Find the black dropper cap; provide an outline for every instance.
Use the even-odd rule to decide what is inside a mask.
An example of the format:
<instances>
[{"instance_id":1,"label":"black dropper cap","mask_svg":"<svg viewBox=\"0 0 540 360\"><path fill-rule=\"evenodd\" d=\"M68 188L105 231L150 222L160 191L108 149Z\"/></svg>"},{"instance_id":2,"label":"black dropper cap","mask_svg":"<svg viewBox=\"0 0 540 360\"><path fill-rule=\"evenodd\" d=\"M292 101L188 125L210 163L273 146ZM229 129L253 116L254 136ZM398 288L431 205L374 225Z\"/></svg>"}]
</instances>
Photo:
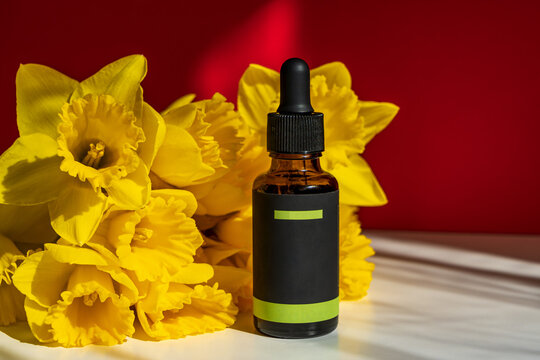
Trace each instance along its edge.
<instances>
[{"instance_id":1,"label":"black dropper cap","mask_svg":"<svg viewBox=\"0 0 540 360\"><path fill-rule=\"evenodd\" d=\"M312 153L324 151L324 137L323 114L314 112L310 102L310 74L308 65L304 60L297 58L292 58L287 60L282 64L280 72L280 105L275 113L268 113L267 140L267 150L271 152L299 154Z\"/></svg>"}]
</instances>

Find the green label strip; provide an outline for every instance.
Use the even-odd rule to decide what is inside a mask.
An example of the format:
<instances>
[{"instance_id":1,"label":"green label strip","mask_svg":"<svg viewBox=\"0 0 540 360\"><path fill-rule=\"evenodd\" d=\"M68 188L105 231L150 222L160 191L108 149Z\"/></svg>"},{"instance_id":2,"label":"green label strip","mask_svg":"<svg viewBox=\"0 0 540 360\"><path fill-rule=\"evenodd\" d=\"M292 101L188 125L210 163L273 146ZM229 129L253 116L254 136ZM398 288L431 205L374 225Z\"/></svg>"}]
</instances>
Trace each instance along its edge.
<instances>
[{"instance_id":1,"label":"green label strip","mask_svg":"<svg viewBox=\"0 0 540 360\"><path fill-rule=\"evenodd\" d=\"M323 302L308 304L282 304L263 301L253 297L253 313L257 318L268 321L284 323L304 323L317 322L331 319L339 315L339 298L338 298Z\"/></svg>"},{"instance_id":2,"label":"green label strip","mask_svg":"<svg viewBox=\"0 0 540 360\"><path fill-rule=\"evenodd\" d=\"M323 219L323 209L317 210L298 211L278 210L274 210L274 219L281 220L302 220Z\"/></svg>"}]
</instances>

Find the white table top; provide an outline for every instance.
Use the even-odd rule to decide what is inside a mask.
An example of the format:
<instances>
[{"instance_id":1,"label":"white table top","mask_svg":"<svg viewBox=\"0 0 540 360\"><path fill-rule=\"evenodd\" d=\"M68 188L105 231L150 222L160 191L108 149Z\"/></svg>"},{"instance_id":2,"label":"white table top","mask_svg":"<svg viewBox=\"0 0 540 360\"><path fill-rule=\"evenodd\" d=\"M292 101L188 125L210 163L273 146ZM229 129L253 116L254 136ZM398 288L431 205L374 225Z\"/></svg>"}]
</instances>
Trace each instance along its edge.
<instances>
[{"instance_id":1,"label":"white table top","mask_svg":"<svg viewBox=\"0 0 540 360\"><path fill-rule=\"evenodd\" d=\"M241 316L234 327L220 332L161 342L146 342L130 339L124 344L112 347L91 346L73 349L55 348L21 342L4 333L0 333L0 360L42 359L125 359L132 360L155 359L280 359L428 359L540 359L540 263L473 251L411 241L411 233L403 234L404 240L400 240L400 233L374 232L370 236L377 254L372 260L376 265L373 282L367 297L359 302L341 302L340 307L340 323L337 330L331 334L313 339L291 340L275 339L256 334L251 323L251 315ZM12 328L2 328L9 333L22 324Z\"/></svg>"}]
</instances>

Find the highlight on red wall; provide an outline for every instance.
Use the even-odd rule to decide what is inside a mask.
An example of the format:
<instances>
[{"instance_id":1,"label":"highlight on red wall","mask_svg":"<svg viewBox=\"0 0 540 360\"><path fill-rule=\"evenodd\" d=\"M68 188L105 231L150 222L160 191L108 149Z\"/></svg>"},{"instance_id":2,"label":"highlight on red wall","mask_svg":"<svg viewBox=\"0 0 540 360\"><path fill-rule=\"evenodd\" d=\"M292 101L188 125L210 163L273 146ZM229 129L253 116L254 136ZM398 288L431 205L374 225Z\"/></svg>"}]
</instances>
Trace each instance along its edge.
<instances>
[{"instance_id":1,"label":"highlight on red wall","mask_svg":"<svg viewBox=\"0 0 540 360\"><path fill-rule=\"evenodd\" d=\"M5 150L17 137L15 106L15 74L20 63L42 63L81 80L115 59L133 53L143 53L149 60L149 74L143 83L146 100L159 110L186 93L196 93L200 99L219 91L234 103L239 78L250 62L277 69L284 59L294 56L305 58L312 67L336 60L344 62L352 73L353 87L360 99L393 102L402 108L391 125L371 142L364 153L388 196L390 204L377 208L362 208L361 217L365 228L483 232L540 233L540 147L537 140L540 133L540 120L537 111L540 76L540 2L500 0L448 1L319 1L293 0L217 2L154 2L142 0L93 1L91 6L64 0L52 2L4 0L0 4L0 106L2 110L0 150Z\"/></svg>"}]
</instances>

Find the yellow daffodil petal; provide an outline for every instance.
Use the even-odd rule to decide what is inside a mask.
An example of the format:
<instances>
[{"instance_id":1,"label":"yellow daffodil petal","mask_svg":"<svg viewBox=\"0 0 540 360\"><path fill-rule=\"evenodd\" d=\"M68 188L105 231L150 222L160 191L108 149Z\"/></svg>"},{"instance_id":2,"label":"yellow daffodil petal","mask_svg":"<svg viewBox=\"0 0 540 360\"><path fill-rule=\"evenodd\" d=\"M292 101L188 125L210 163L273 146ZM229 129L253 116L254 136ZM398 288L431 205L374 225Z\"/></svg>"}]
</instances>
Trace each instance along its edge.
<instances>
[{"instance_id":1,"label":"yellow daffodil petal","mask_svg":"<svg viewBox=\"0 0 540 360\"><path fill-rule=\"evenodd\" d=\"M263 132L266 128L267 113L275 111L277 107L276 99L278 98L279 90L279 73L275 71L259 65L251 64L246 70L240 79L238 91L238 112L250 128L257 132Z\"/></svg>"},{"instance_id":2,"label":"yellow daffodil petal","mask_svg":"<svg viewBox=\"0 0 540 360\"><path fill-rule=\"evenodd\" d=\"M186 187L185 189L193 192L199 204L197 211L197 215L205 215L218 216L241 210L251 203L251 190L254 179L260 174L268 170L270 163L270 159L265 148L259 145L259 135L253 135L246 138L245 142L242 148L239 152L237 161L223 177L208 183Z\"/></svg>"},{"instance_id":3,"label":"yellow daffodil petal","mask_svg":"<svg viewBox=\"0 0 540 360\"><path fill-rule=\"evenodd\" d=\"M90 94L82 98L75 99L63 106L60 116L62 120L58 127L58 153L63 159L59 169L84 182L88 181L97 190L101 187L107 187L112 180L123 178L138 168L140 161L137 151L139 144L145 141L144 130L135 124L136 120L133 112L129 111L113 97L108 95L94 95Z\"/></svg>"},{"instance_id":4,"label":"yellow daffodil petal","mask_svg":"<svg viewBox=\"0 0 540 360\"><path fill-rule=\"evenodd\" d=\"M339 219L340 229L347 227L350 223L358 223L359 225L358 213L359 207L357 206L353 206L342 204L340 204L339 209Z\"/></svg>"},{"instance_id":5,"label":"yellow daffodil petal","mask_svg":"<svg viewBox=\"0 0 540 360\"><path fill-rule=\"evenodd\" d=\"M315 77L319 75L323 75L325 77L329 87L331 88L335 85L341 87L345 87L350 89L352 83L351 76L348 70L345 65L341 62L331 62L318 67L310 71L311 77Z\"/></svg>"},{"instance_id":6,"label":"yellow daffodil petal","mask_svg":"<svg viewBox=\"0 0 540 360\"><path fill-rule=\"evenodd\" d=\"M196 120L199 112L198 106L192 103L187 104L170 110L169 112L162 114L164 120L167 126L171 125L181 127L179 128L186 129L191 127Z\"/></svg>"},{"instance_id":7,"label":"yellow daffodil petal","mask_svg":"<svg viewBox=\"0 0 540 360\"><path fill-rule=\"evenodd\" d=\"M166 129L164 121L160 114L149 105L147 103L143 103L143 109L141 125L146 138L145 142L140 144L137 151L139 156L145 163L148 169L150 169L159 148L162 144L165 138Z\"/></svg>"},{"instance_id":8,"label":"yellow daffodil petal","mask_svg":"<svg viewBox=\"0 0 540 360\"><path fill-rule=\"evenodd\" d=\"M24 309L24 301L25 297L17 290L13 284L0 283L0 326L6 326L14 323L19 320L26 320L26 317Z\"/></svg>"},{"instance_id":9,"label":"yellow daffodil petal","mask_svg":"<svg viewBox=\"0 0 540 360\"><path fill-rule=\"evenodd\" d=\"M62 191L57 199L48 203L50 217L52 226L56 232L63 238L73 244L81 245L86 243L91 237L95 231L102 217L107 204L107 198L101 191L95 192L89 184L72 179L68 187Z\"/></svg>"},{"instance_id":10,"label":"yellow daffodil petal","mask_svg":"<svg viewBox=\"0 0 540 360\"><path fill-rule=\"evenodd\" d=\"M171 279L172 282L186 284L198 284L203 283L207 281L214 276L214 272L212 266L208 264L202 263L193 263L180 267L179 267L178 271Z\"/></svg>"},{"instance_id":11,"label":"yellow daffodil petal","mask_svg":"<svg viewBox=\"0 0 540 360\"><path fill-rule=\"evenodd\" d=\"M54 140L57 136L57 126L60 121L58 114L62 106L67 100L79 83L53 69L46 66L35 64L21 65L17 73L16 80L17 112L17 122L20 135L24 136L36 133L41 133L48 136Z\"/></svg>"},{"instance_id":12,"label":"yellow daffodil petal","mask_svg":"<svg viewBox=\"0 0 540 360\"><path fill-rule=\"evenodd\" d=\"M220 241L205 237L205 246L203 250L205 259L209 264L216 265L221 263L225 260L233 256L242 251L242 249L238 248L226 243Z\"/></svg>"},{"instance_id":13,"label":"yellow daffodil petal","mask_svg":"<svg viewBox=\"0 0 540 360\"><path fill-rule=\"evenodd\" d=\"M349 157L350 162L348 166L341 163L337 164L332 168L325 167L338 181L340 189L340 203L358 206L379 206L387 203L387 198L367 162L359 155L356 154Z\"/></svg>"},{"instance_id":14,"label":"yellow daffodil petal","mask_svg":"<svg viewBox=\"0 0 540 360\"><path fill-rule=\"evenodd\" d=\"M74 94L77 97L83 97L88 94L107 94L112 96L129 110L133 110L136 102L137 94L139 90L141 81L145 78L147 67L146 57L140 55L132 55L120 59L104 67L91 77L81 82Z\"/></svg>"},{"instance_id":15,"label":"yellow daffodil petal","mask_svg":"<svg viewBox=\"0 0 540 360\"><path fill-rule=\"evenodd\" d=\"M82 265L108 265L108 261L101 255L97 252L91 249L79 247L77 246L61 245L51 243L49 244L45 244L45 248L47 252L54 260L62 263Z\"/></svg>"},{"instance_id":16,"label":"yellow daffodil petal","mask_svg":"<svg viewBox=\"0 0 540 360\"><path fill-rule=\"evenodd\" d=\"M230 213L244 207L249 201L249 200L242 188L226 182L218 180L207 194L199 199L200 209L198 209L197 214L202 215L211 215L216 216ZM186 187L184 188L192 192L197 196L205 184Z\"/></svg>"},{"instance_id":17,"label":"yellow daffodil petal","mask_svg":"<svg viewBox=\"0 0 540 360\"><path fill-rule=\"evenodd\" d=\"M178 309L182 307L184 303L189 302L190 295L194 290L185 284L175 283L153 282L143 282L138 285L145 288L140 290L143 297L136 305L137 318L142 328L146 334L152 338L159 339L164 339L171 338L161 322L166 316L171 309Z\"/></svg>"},{"instance_id":18,"label":"yellow daffodil petal","mask_svg":"<svg viewBox=\"0 0 540 360\"><path fill-rule=\"evenodd\" d=\"M17 261L23 260L25 258L24 256L10 239L1 234L0 235L0 284L11 284L12 282L11 278L17 266Z\"/></svg>"},{"instance_id":19,"label":"yellow daffodil petal","mask_svg":"<svg viewBox=\"0 0 540 360\"><path fill-rule=\"evenodd\" d=\"M109 245L118 257L120 266L134 272L139 281L149 280L168 279L179 271L181 267L192 263L196 250L203 242L194 220L187 215L194 211L195 203L193 196L186 191L178 190L154 192L155 196L145 208L135 211L111 210L97 231L95 236L89 244L100 252Z\"/></svg>"},{"instance_id":20,"label":"yellow daffodil petal","mask_svg":"<svg viewBox=\"0 0 540 360\"><path fill-rule=\"evenodd\" d=\"M127 175L126 177L112 180L106 188L108 194L113 203L122 209L133 210L143 207L149 200L151 188L151 184L147 168L144 162L139 162L139 165L135 171Z\"/></svg>"},{"instance_id":21,"label":"yellow daffodil petal","mask_svg":"<svg viewBox=\"0 0 540 360\"><path fill-rule=\"evenodd\" d=\"M396 115L400 108L395 105L390 103L382 102L362 101L359 113L359 117L363 118L364 128L363 142L366 144L377 134L383 130L392 120Z\"/></svg>"},{"instance_id":22,"label":"yellow daffodil petal","mask_svg":"<svg viewBox=\"0 0 540 360\"><path fill-rule=\"evenodd\" d=\"M219 223L214 230L220 241L221 241L234 247L247 251L251 251L252 247L252 208L250 206Z\"/></svg>"},{"instance_id":23,"label":"yellow daffodil petal","mask_svg":"<svg viewBox=\"0 0 540 360\"><path fill-rule=\"evenodd\" d=\"M153 291L167 290L159 295L160 300L157 304L156 309L152 312L145 312L144 300L140 301L136 306L138 318L146 334L151 337L158 340L165 339L172 339L221 330L233 324L238 310L232 301L232 296L224 291L217 288L217 284L212 287L205 285L198 285L193 289L182 284L170 283L166 289L154 287Z\"/></svg>"},{"instance_id":24,"label":"yellow daffodil petal","mask_svg":"<svg viewBox=\"0 0 540 360\"><path fill-rule=\"evenodd\" d=\"M139 297L138 289L131 278L122 269L117 266L97 266L98 270L108 273L114 281L118 283L119 292L118 290L119 295L125 296L130 301L130 305L135 304Z\"/></svg>"},{"instance_id":25,"label":"yellow daffodil petal","mask_svg":"<svg viewBox=\"0 0 540 360\"><path fill-rule=\"evenodd\" d=\"M194 195L190 191L175 189L162 189L158 190L153 190L151 193L153 197L160 197L164 199L169 202L170 201L174 202L175 205L179 211L183 212L186 216L191 217L195 212L197 208L197 201Z\"/></svg>"},{"instance_id":26,"label":"yellow daffodil petal","mask_svg":"<svg viewBox=\"0 0 540 360\"><path fill-rule=\"evenodd\" d=\"M46 135L36 133L18 138L13 145L0 156L0 203L4 203L16 205L33 205L47 202L57 198L61 190L69 180L68 176L60 171L61 158L56 155L57 150L56 142Z\"/></svg>"},{"instance_id":27,"label":"yellow daffodil petal","mask_svg":"<svg viewBox=\"0 0 540 360\"><path fill-rule=\"evenodd\" d=\"M165 306L170 306L170 296L161 296L167 292L170 284L169 282L153 281L154 282L146 281L138 281L135 277L134 281L139 291L141 298L136 305L137 307L137 312L141 310L144 312L155 313L159 311L159 308L166 304ZM192 288L183 284L177 284L174 292L175 294L175 298L187 299Z\"/></svg>"},{"instance_id":28,"label":"yellow daffodil petal","mask_svg":"<svg viewBox=\"0 0 540 360\"><path fill-rule=\"evenodd\" d=\"M133 112L136 118L136 120L135 124L140 127L142 126L143 106L144 103L143 98L143 91L142 86L139 86L139 88L136 93L133 108Z\"/></svg>"},{"instance_id":29,"label":"yellow daffodil petal","mask_svg":"<svg viewBox=\"0 0 540 360\"><path fill-rule=\"evenodd\" d=\"M372 277L372 272L374 268L374 264L367 262L366 258L375 254L370 245L370 240L361 233L360 224L356 215L357 208L340 204L340 298L343 300L356 300L366 296Z\"/></svg>"},{"instance_id":30,"label":"yellow daffodil petal","mask_svg":"<svg viewBox=\"0 0 540 360\"><path fill-rule=\"evenodd\" d=\"M187 186L183 188L188 191L194 195L198 202L197 215L206 215L207 211L204 203L203 202L213 189L216 185L214 180L210 182L206 182L201 184L191 186ZM214 199L218 202L219 200ZM224 179L219 179L222 180Z\"/></svg>"},{"instance_id":31,"label":"yellow daffodil petal","mask_svg":"<svg viewBox=\"0 0 540 360\"><path fill-rule=\"evenodd\" d=\"M163 111L163 115L164 115L173 110L184 106L190 103L195 99L196 95L194 94L187 94L175 100L172 104L171 104Z\"/></svg>"},{"instance_id":32,"label":"yellow daffodil petal","mask_svg":"<svg viewBox=\"0 0 540 360\"><path fill-rule=\"evenodd\" d=\"M237 159L237 153L241 149L244 138L239 134L244 131L245 125L234 108L234 104L227 102L225 97L219 93L215 93L211 99L199 101L193 104L200 110L199 127L193 126L187 129L194 137L203 151L203 155L206 163L210 163L209 159L214 155L204 156L207 148L215 149L217 160L217 167L215 164L216 174L211 178L203 180L208 181L223 175L225 170L234 164Z\"/></svg>"},{"instance_id":33,"label":"yellow daffodil petal","mask_svg":"<svg viewBox=\"0 0 540 360\"><path fill-rule=\"evenodd\" d=\"M333 146L339 146L349 149L349 152L361 153L364 151L363 134L363 119L358 119L358 113L361 107L360 103L356 95L350 88L334 86L330 87L325 77L321 76L315 76L311 82L311 98L313 106L318 111L323 113L325 118L324 124L325 136L325 141L328 147Z\"/></svg>"},{"instance_id":34,"label":"yellow daffodil petal","mask_svg":"<svg viewBox=\"0 0 540 360\"><path fill-rule=\"evenodd\" d=\"M204 163L202 157L201 150L192 136L184 129L178 126L167 124L167 135L155 158L152 166L152 170L155 174L168 183L178 187L184 187L199 179L212 175L215 171L212 167Z\"/></svg>"},{"instance_id":35,"label":"yellow daffodil petal","mask_svg":"<svg viewBox=\"0 0 540 360\"><path fill-rule=\"evenodd\" d=\"M18 267L13 277L13 282L19 291L35 302L42 306L47 307L55 304L66 285L75 265L61 263L55 260L45 250L32 254L26 258L22 264Z\"/></svg>"},{"instance_id":36,"label":"yellow daffodil petal","mask_svg":"<svg viewBox=\"0 0 540 360\"><path fill-rule=\"evenodd\" d=\"M232 301L232 296L220 289L216 283L214 286L200 285L196 285L191 296L191 303L185 306L176 314L165 320L168 329L172 334L176 329L180 330L172 337L180 337L194 334L210 332L221 330L233 324L238 310Z\"/></svg>"},{"instance_id":37,"label":"yellow daffodil petal","mask_svg":"<svg viewBox=\"0 0 540 360\"><path fill-rule=\"evenodd\" d=\"M201 215L196 215L196 213L193 217L196 222L198 229L203 232L212 228L218 224L221 221L229 217L231 214L219 216Z\"/></svg>"},{"instance_id":38,"label":"yellow daffodil petal","mask_svg":"<svg viewBox=\"0 0 540 360\"><path fill-rule=\"evenodd\" d=\"M24 302L24 297L15 287L12 283L12 276L17 267L17 263L23 260L24 256L10 239L0 234L0 326L5 326L20 320L26 320L23 304Z\"/></svg>"},{"instance_id":39,"label":"yellow daffodil petal","mask_svg":"<svg viewBox=\"0 0 540 360\"><path fill-rule=\"evenodd\" d=\"M247 311L252 308L252 283L253 277L252 272L246 269L231 266L213 265L214 271L214 275L209 284L213 284L218 283L220 288L227 292L232 294L234 303L238 306L241 312Z\"/></svg>"},{"instance_id":40,"label":"yellow daffodil petal","mask_svg":"<svg viewBox=\"0 0 540 360\"><path fill-rule=\"evenodd\" d=\"M112 280L108 274L98 270L93 266L86 266L82 265L76 267L69 280L66 291L61 294L62 299L50 308L44 323L51 324L55 340L65 347L82 346L90 344L111 345L120 343L128 336L133 334L134 313L129 308L130 304L128 299L116 294Z\"/></svg>"},{"instance_id":41,"label":"yellow daffodil petal","mask_svg":"<svg viewBox=\"0 0 540 360\"><path fill-rule=\"evenodd\" d=\"M245 126L234 109L234 105L229 103L221 94L217 93L210 99L204 100L178 107L164 113L164 119L167 126L167 132L165 144L173 144L182 142L182 133L177 134L176 127L182 128L190 134L197 145L205 169L212 169L207 176L190 177L189 182L180 183L176 180L170 179L168 172L163 169L163 161L159 166L152 169L160 178L171 184L180 187L212 181L223 176L236 161L238 151L241 147L243 138L239 135L240 129ZM157 157L161 157L172 149L162 147ZM182 144L176 144L177 150ZM169 156L175 154L169 152Z\"/></svg>"},{"instance_id":42,"label":"yellow daffodil petal","mask_svg":"<svg viewBox=\"0 0 540 360\"><path fill-rule=\"evenodd\" d=\"M44 322L48 314L48 307L42 306L28 297L26 297L24 301L24 308L28 322L33 335L41 342L45 343L54 341L51 325Z\"/></svg>"},{"instance_id":43,"label":"yellow daffodil petal","mask_svg":"<svg viewBox=\"0 0 540 360\"><path fill-rule=\"evenodd\" d=\"M50 225L50 221L47 204L43 204L32 206L22 206L6 205L0 204L0 233L18 243L39 244L55 241L58 237Z\"/></svg>"}]
</instances>

